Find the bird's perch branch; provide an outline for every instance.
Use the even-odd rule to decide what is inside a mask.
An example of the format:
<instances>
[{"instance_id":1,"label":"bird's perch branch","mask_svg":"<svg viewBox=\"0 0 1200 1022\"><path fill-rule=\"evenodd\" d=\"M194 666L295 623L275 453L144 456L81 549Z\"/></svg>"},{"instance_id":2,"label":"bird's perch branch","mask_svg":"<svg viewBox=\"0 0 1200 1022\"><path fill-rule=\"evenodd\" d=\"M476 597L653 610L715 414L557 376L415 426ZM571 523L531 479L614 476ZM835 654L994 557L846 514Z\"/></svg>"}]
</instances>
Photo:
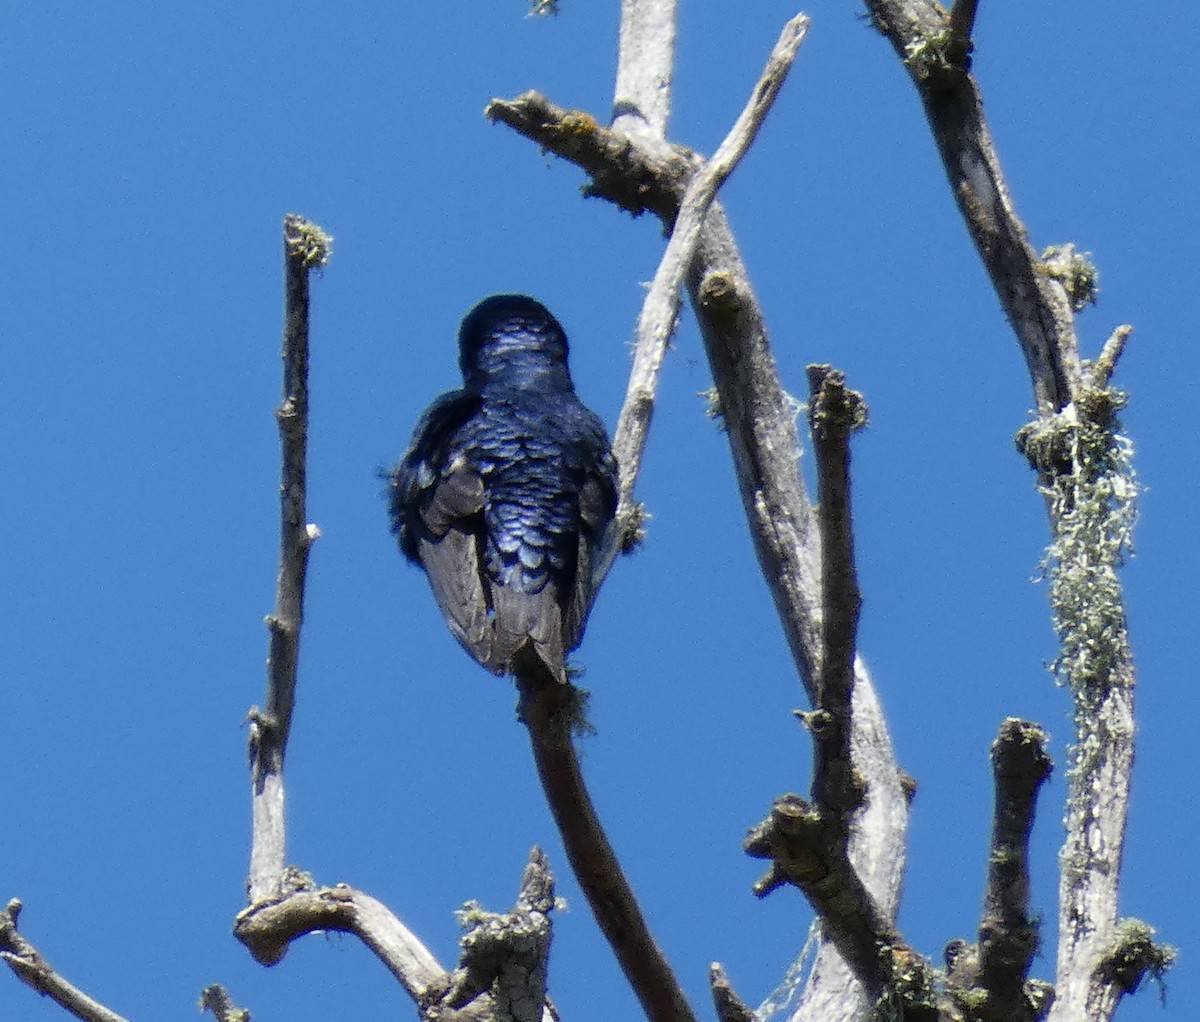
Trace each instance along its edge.
<instances>
[{"instance_id":1,"label":"bird's perch branch","mask_svg":"<svg viewBox=\"0 0 1200 1022\"><path fill-rule=\"evenodd\" d=\"M18 932L18 919L23 905L19 899L11 899L0 913L0 956L19 979L43 996L49 997L67 1012L83 1022L127 1022L124 1018L93 999L56 972L29 941Z\"/></svg>"},{"instance_id":2,"label":"bird's perch branch","mask_svg":"<svg viewBox=\"0 0 1200 1022\"><path fill-rule=\"evenodd\" d=\"M554 678L525 647L518 656L515 671L520 696L519 715L528 730L538 775L576 878L603 933L650 1022L696 1022L696 1018L670 966L653 937L596 812L584 780L572 730L582 718L579 690Z\"/></svg>"}]
</instances>

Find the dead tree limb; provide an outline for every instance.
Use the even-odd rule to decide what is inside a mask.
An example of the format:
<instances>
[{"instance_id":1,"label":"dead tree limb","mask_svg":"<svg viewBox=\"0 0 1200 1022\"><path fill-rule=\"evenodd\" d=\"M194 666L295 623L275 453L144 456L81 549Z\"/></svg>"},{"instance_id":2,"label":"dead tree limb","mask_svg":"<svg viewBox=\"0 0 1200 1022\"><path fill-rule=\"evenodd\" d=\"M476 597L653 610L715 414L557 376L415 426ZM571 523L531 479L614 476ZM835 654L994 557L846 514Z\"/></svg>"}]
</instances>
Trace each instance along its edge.
<instances>
[{"instance_id":1,"label":"dead tree limb","mask_svg":"<svg viewBox=\"0 0 1200 1022\"><path fill-rule=\"evenodd\" d=\"M270 634L267 687L264 708L250 710L253 826L249 882L250 901L254 903L277 895L286 860L285 795L283 769L295 697L308 554L320 531L307 521L306 499L307 487L309 272L328 263L331 241L317 226L291 214L284 221L285 271L285 313L283 343L283 398L276 412L282 449L280 559L275 610L266 620Z\"/></svg>"},{"instance_id":2,"label":"dead tree limb","mask_svg":"<svg viewBox=\"0 0 1200 1022\"><path fill-rule=\"evenodd\" d=\"M322 888L301 869L286 864L286 827L283 772L295 696L308 553L319 532L306 518L308 405L308 280L310 272L328 262L330 239L319 228L297 216L285 217L285 320L283 342L284 397L277 411L282 453L280 566L275 611L268 619L270 646L265 710L251 710L251 751L253 826L248 905L235 920L234 933L260 964L271 966L282 960L293 940L318 931L354 933L392 973L417 1004L423 1018L466 1022L500 1017L531 1021L550 1014L544 1000L553 882L543 854L535 848L514 911L503 917L475 915L463 943L463 962L455 972L446 971L420 940L383 903L345 884Z\"/></svg>"},{"instance_id":3,"label":"dead tree limb","mask_svg":"<svg viewBox=\"0 0 1200 1022\"><path fill-rule=\"evenodd\" d=\"M797 406L780 384L763 317L720 202L714 200L707 213L685 279L714 375L719 409L729 440L740 492L757 555L803 684L815 704L823 600L819 570L819 540L811 505L798 469ZM650 210L672 230L689 183L702 163L692 152L666 142L674 16L674 0L626 0L623 10L620 68L643 62L637 73L620 72L611 130L588 113L563 109L537 93L489 103L486 113L584 170L591 178L587 193L602 197L635 214ZM867 797L851 828L851 855L882 911L894 913L903 871L907 805L885 721L865 666L857 660L852 741L854 760L866 782ZM856 981L829 942L824 942L817 962L821 988L807 1003L814 1019L854 1018L863 1002ZM639 30L656 36L639 42Z\"/></svg>"},{"instance_id":4,"label":"dead tree limb","mask_svg":"<svg viewBox=\"0 0 1200 1022\"><path fill-rule=\"evenodd\" d=\"M1118 569L1130 541L1135 493L1130 446L1117 417L1126 397L1108 382L1130 328L1119 328L1094 364L1082 358L1075 316L1095 298L1095 267L1071 245L1051 246L1039 256L1015 210L984 115L980 87L971 72L971 46L961 45L973 26L976 3L959 0L950 14L931 0L868 0L869 13L903 62L919 94L958 207L1025 356L1037 409L1037 420L1018 433L1018 445L1034 467L1051 516L1051 542L1047 558L1053 613L1061 647L1055 670L1074 696L1074 734L1069 774L1065 842L1060 859L1058 952L1051 1022L1108 1022L1127 987L1105 968L1125 926L1117 919L1118 893L1134 753L1134 672Z\"/></svg>"},{"instance_id":5,"label":"dead tree limb","mask_svg":"<svg viewBox=\"0 0 1200 1022\"><path fill-rule=\"evenodd\" d=\"M23 906L19 899L11 899L0 913L0 957L20 980L42 995L50 998L66 1011L82 1022L126 1022L125 1018L93 999L56 972L32 944L17 931L18 919Z\"/></svg>"},{"instance_id":6,"label":"dead tree limb","mask_svg":"<svg viewBox=\"0 0 1200 1022\"><path fill-rule=\"evenodd\" d=\"M696 1017L670 965L653 936L593 804L585 782L572 730L582 721L581 693L571 683L562 683L546 671L536 655L519 656L515 677L520 695L518 715L527 728L538 775L573 872L608 943L650 1022L696 1022Z\"/></svg>"}]
</instances>

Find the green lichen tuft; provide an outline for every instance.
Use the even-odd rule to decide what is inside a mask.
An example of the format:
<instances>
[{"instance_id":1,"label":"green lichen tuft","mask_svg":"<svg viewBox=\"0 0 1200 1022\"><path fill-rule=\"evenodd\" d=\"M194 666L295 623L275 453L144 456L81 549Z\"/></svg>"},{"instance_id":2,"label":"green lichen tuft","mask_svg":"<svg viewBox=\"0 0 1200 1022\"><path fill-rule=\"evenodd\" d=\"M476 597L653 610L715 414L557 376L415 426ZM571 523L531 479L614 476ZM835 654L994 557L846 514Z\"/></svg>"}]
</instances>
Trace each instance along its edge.
<instances>
[{"instance_id":1,"label":"green lichen tuft","mask_svg":"<svg viewBox=\"0 0 1200 1022\"><path fill-rule=\"evenodd\" d=\"M872 1007L872 1022L934 1022L939 1018L935 990L935 973L929 963L922 957L903 945L881 947L879 954L887 976L884 988Z\"/></svg>"},{"instance_id":2,"label":"green lichen tuft","mask_svg":"<svg viewBox=\"0 0 1200 1022\"><path fill-rule=\"evenodd\" d=\"M454 912L455 919L464 931L468 931L491 919L494 914L486 911L477 900L472 899L464 903L459 909Z\"/></svg>"},{"instance_id":3,"label":"green lichen tuft","mask_svg":"<svg viewBox=\"0 0 1200 1022\"><path fill-rule=\"evenodd\" d=\"M1124 993L1134 994L1148 974L1159 985L1161 996L1165 999L1164 976L1177 959L1177 948L1155 940L1155 929L1137 918L1126 918L1119 922L1097 968L1105 977L1119 985Z\"/></svg>"},{"instance_id":4,"label":"green lichen tuft","mask_svg":"<svg viewBox=\"0 0 1200 1022\"><path fill-rule=\"evenodd\" d=\"M298 259L306 269L322 269L327 266L332 256L333 238L318 225L295 214L289 214L285 219L286 242L289 255L294 259Z\"/></svg>"},{"instance_id":5,"label":"green lichen tuft","mask_svg":"<svg viewBox=\"0 0 1200 1022\"><path fill-rule=\"evenodd\" d=\"M1024 994L1034 1019L1039 1022L1047 1016L1053 1003L1055 992L1053 984L1042 980L1030 979L1024 984Z\"/></svg>"},{"instance_id":6,"label":"green lichen tuft","mask_svg":"<svg viewBox=\"0 0 1200 1022\"><path fill-rule=\"evenodd\" d=\"M948 28L933 34L915 37L905 47L904 63L915 75L918 79L924 81L935 75L949 71L953 66L949 56L950 47L953 41L953 35Z\"/></svg>"},{"instance_id":7,"label":"green lichen tuft","mask_svg":"<svg viewBox=\"0 0 1200 1022\"><path fill-rule=\"evenodd\" d=\"M1078 252L1072 244L1050 246L1042 253L1039 269L1062 284L1071 302L1073 311L1080 312L1088 306L1096 303L1099 291L1099 272L1089 253Z\"/></svg>"}]
</instances>

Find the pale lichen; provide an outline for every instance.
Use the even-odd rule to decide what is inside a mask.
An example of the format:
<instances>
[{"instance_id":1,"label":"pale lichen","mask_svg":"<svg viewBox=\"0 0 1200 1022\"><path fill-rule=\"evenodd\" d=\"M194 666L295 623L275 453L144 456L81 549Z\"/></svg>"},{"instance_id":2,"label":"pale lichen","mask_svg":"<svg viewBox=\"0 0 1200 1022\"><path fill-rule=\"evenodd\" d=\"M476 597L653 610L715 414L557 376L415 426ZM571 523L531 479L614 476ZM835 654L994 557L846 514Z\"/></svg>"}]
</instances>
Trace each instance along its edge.
<instances>
[{"instance_id":1,"label":"pale lichen","mask_svg":"<svg viewBox=\"0 0 1200 1022\"><path fill-rule=\"evenodd\" d=\"M916 36L905 45L904 62L920 80L924 80L938 73L947 71L953 66L948 54L953 40L953 33L948 28L936 33Z\"/></svg>"},{"instance_id":2,"label":"pale lichen","mask_svg":"<svg viewBox=\"0 0 1200 1022\"><path fill-rule=\"evenodd\" d=\"M1164 976L1177 959L1177 949L1171 945L1157 941L1155 930L1144 921L1134 918L1124 918L1117 924L1108 947L1102 954L1098 969L1119 986L1124 993L1134 993L1148 975L1159 984L1161 994L1165 1000Z\"/></svg>"},{"instance_id":3,"label":"pale lichen","mask_svg":"<svg viewBox=\"0 0 1200 1022\"><path fill-rule=\"evenodd\" d=\"M1089 305L1096 304L1099 291L1099 271L1092 259L1091 253L1077 251L1073 244L1047 247L1042 254L1038 269L1061 283L1071 302L1073 311L1080 312Z\"/></svg>"},{"instance_id":4,"label":"pale lichen","mask_svg":"<svg viewBox=\"0 0 1200 1022\"><path fill-rule=\"evenodd\" d=\"M715 386L699 392L698 396L705 400L704 415L713 421L719 431L723 432L727 431L719 390Z\"/></svg>"},{"instance_id":5,"label":"pale lichen","mask_svg":"<svg viewBox=\"0 0 1200 1022\"><path fill-rule=\"evenodd\" d=\"M289 214L285 219L285 237L289 255L294 259L298 259L305 268L320 269L328 265L332 255L333 237L316 224L296 214Z\"/></svg>"},{"instance_id":6,"label":"pale lichen","mask_svg":"<svg viewBox=\"0 0 1200 1022\"><path fill-rule=\"evenodd\" d=\"M1122 431L1118 414L1127 396L1117 389L1096 387L1084 390L1076 401L1058 413L1027 425L1016 435L1017 446L1039 473L1040 489L1049 502L1054 534L1043 565L1050 584L1050 601L1060 650L1051 667L1059 681L1073 691L1076 741L1072 757L1074 770L1084 769L1112 736L1098 731L1099 709L1113 686L1130 684L1132 677L1125 613L1118 570L1131 549L1139 488L1133 468L1133 445Z\"/></svg>"}]
</instances>

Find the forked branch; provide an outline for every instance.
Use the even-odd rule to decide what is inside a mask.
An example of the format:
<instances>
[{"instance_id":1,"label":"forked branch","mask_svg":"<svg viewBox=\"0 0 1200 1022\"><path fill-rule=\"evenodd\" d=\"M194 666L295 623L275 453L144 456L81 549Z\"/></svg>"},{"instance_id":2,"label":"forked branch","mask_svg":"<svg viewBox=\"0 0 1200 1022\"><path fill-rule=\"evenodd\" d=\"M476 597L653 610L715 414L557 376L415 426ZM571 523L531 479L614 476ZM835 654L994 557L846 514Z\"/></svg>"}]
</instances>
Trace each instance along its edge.
<instances>
[{"instance_id":1,"label":"forked branch","mask_svg":"<svg viewBox=\"0 0 1200 1022\"><path fill-rule=\"evenodd\" d=\"M904 942L883 904L865 885L851 856L852 821L868 793L863 777L857 772L852 746L857 627L860 599L854 560L849 468L851 435L866 423L866 407L860 395L846 388L843 374L825 364L809 366L809 419L817 465L822 586L824 598L816 709L800 715L811 733L814 746L814 772L811 801L792 794L777 799L769 816L751 832L744 845L749 855L771 861L768 872L754 887L760 897L789 882L803 893L822 920L823 929L872 1001L893 1003L895 1016L914 1020L934 1011L933 972Z\"/></svg>"},{"instance_id":2,"label":"forked branch","mask_svg":"<svg viewBox=\"0 0 1200 1022\"><path fill-rule=\"evenodd\" d=\"M785 81L806 34L810 20L801 13L786 24L743 111L714 155L696 170L683 193L671 235L639 317L634 363L612 447L620 469L619 521L628 522L632 511L634 490L648 436L660 370L679 315L681 286L694 259L704 221L717 193L749 149Z\"/></svg>"}]
</instances>

